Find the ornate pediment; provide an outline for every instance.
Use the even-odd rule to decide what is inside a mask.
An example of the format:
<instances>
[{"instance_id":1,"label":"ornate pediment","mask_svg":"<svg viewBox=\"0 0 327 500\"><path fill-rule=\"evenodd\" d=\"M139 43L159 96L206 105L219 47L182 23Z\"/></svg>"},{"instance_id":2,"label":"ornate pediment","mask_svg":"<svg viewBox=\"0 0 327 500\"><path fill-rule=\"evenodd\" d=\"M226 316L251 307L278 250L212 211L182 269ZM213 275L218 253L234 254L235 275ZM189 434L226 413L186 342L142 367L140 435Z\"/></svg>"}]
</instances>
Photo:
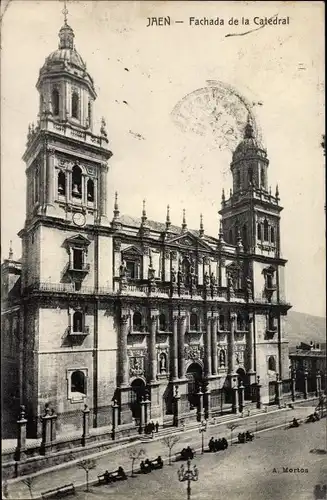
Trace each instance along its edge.
<instances>
[{"instance_id":1,"label":"ornate pediment","mask_svg":"<svg viewBox=\"0 0 327 500\"><path fill-rule=\"evenodd\" d=\"M128 247L127 247L122 250L122 254L132 256L139 257L143 255L142 251L140 249L133 245L132 245Z\"/></svg>"},{"instance_id":2,"label":"ornate pediment","mask_svg":"<svg viewBox=\"0 0 327 500\"><path fill-rule=\"evenodd\" d=\"M90 245L91 241L82 235L79 234L77 235L66 239L64 243L65 243L65 245L72 247L71 246L85 247Z\"/></svg>"},{"instance_id":3,"label":"ornate pediment","mask_svg":"<svg viewBox=\"0 0 327 500\"><path fill-rule=\"evenodd\" d=\"M199 238L193 234L189 232L186 233L181 235L177 237L175 237L169 240L169 242L182 247L207 250L212 250L211 247L204 242Z\"/></svg>"}]
</instances>

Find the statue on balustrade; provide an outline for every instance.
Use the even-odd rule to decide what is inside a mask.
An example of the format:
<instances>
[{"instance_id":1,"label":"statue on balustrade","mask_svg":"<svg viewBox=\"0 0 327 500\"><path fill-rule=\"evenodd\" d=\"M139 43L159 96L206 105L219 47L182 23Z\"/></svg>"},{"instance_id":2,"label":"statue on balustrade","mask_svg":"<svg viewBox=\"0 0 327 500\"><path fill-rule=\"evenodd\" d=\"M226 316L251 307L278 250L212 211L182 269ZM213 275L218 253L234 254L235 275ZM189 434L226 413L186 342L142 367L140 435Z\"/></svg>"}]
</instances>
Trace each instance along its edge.
<instances>
[{"instance_id":1,"label":"statue on balustrade","mask_svg":"<svg viewBox=\"0 0 327 500\"><path fill-rule=\"evenodd\" d=\"M176 283L176 271L174 267L172 267L171 272L171 281L172 283Z\"/></svg>"},{"instance_id":2,"label":"statue on balustrade","mask_svg":"<svg viewBox=\"0 0 327 500\"><path fill-rule=\"evenodd\" d=\"M122 279L126 279L127 275L127 271L126 262L123 260L121 264L119 270L121 280Z\"/></svg>"},{"instance_id":3,"label":"statue on balustrade","mask_svg":"<svg viewBox=\"0 0 327 500\"><path fill-rule=\"evenodd\" d=\"M210 284L210 278L208 272L205 272L204 279L204 283L205 287L208 287Z\"/></svg>"},{"instance_id":4,"label":"statue on balustrade","mask_svg":"<svg viewBox=\"0 0 327 500\"><path fill-rule=\"evenodd\" d=\"M234 285L234 281L232 276L230 274L228 277L227 285L228 291L230 298L231 298L235 296Z\"/></svg>"},{"instance_id":5,"label":"statue on balustrade","mask_svg":"<svg viewBox=\"0 0 327 500\"><path fill-rule=\"evenodd\" d=\"M252 281L250 277L247 277L246 280L246 291L248 299L252 299Z\"/></svg>"}]
</instances>

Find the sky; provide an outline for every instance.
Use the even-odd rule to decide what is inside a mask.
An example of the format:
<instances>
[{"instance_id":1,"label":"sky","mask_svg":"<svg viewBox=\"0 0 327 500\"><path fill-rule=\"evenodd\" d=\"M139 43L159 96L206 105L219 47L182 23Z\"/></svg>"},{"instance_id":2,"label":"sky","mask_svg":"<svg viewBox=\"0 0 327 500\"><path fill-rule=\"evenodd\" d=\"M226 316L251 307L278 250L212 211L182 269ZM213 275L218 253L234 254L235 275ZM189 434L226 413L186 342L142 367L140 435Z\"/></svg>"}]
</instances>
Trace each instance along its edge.
<instances>
[{"instance_id":1,"label":"sky","mask_svg":"<svg viewBox=\"0 0 327 500\"><path fill-rule=\"evenodd\" d=\"M142 200L146 199L148 219L164 221L168 203L173 224L180 225L184 207L188 226L197 230L201 212L206 233L217 236L222 187L228 193L231 186L230 162L231 150L219 142L210 131L201 136L191 130L183 130L174 122L171 112L185 96L207 86L207 80L216 80L232 87L250 103L254 103L253 112L270 160L268 181L273 193L278 182L282 207L281 232L282 256L288 260L286 268L286 293L295 310L325 317L325 167L321 143L324 130L324 2L126 2L72 0L67 2L68 22L75 31L75 44L95 82L98 97L95 105L96 131L104 115L113 156L109 161L108 190L108 213L112 211L114 191L118 191L120 212L141 217ZM21 159L25 149L28 124L37 120L38 93L35 87L39 70L45 59L58 45L58 32L63 23L63 1L11 0L2 17L1 99L1 159L2 259L7 256L10 239L16 258L21 256L21 243L16 233L24 226L26 196L24 163ZM268 25L259 30L253 17L270 17L289 18L289 25ZM189 26L189 17L218 18L225 24L210 26ZM148 17L169 16L184 23L147 27ZM231 18L239 20L239 25L227 24ZM249 19L249 25L241 26L242 17Z\"/></svg>"}]
</instances>

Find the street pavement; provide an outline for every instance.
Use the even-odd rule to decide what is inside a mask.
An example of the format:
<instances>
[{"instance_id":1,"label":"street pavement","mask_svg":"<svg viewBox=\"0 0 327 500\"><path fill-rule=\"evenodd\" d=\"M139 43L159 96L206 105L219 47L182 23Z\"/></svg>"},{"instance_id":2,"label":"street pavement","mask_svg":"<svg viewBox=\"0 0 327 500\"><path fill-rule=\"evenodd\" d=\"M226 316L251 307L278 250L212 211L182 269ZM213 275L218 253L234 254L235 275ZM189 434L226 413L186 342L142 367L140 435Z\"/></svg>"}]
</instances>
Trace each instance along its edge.
<instances>
[{"instance_id":1,"label":"street pavement","mask_svg":"<svg viewBox=\"0 0 327 500\"><path fill-rule=\"evenodd\" d=\"M191 483L191 500L214 500L218 499L235 500L313 500L315 485L327 484L327 463L326 456L311 451L320 449L325 445L326 419L319 422L302 425L298 428L290 429L281 428L258 434L253 442L244 444L233 444L225 452L198 454L192 462L192 467L195 463L199 473L198 481ZM139 474L134 478L116 484L91 487L90 493L82 492L77 493L77 500L109 500L134 500L142 498L142 500L186 500L186 483L179 482L177 472L182 462L176 462L171 466L165 465L163 469L146 474Z\"/></svg>"},{"instance_id":2,"label":"street pavement","mask_svg":"<svg viewBox=\"0 0 327 500\"><path fill-rule=\"evenodd\" d=\"M94 456L96 463L96 468L90 471L90 481L97 481L97 475L103 473L107 468L110 472L119 466L123 466L125 470L130 470L131 462L129 455L131 448L145 449L145 456L152 459L160 455L164 458L168 456L168 451L162 441L154 439L144 443L129 445L124 445L114 451L108 450ZM34 498L39 497L41 492L73 482L77 487L85 483L85 475L84 471L76 467L76 463L68 463L52 469L46 473L42 472L33 475L32 489ZM239 419L234 434L247 430L255 431L267 425L268 420L271 428L282 424L284 429L294 416L298 418L305 418L313 409L299 407L293 410L289 409L261 415L251 419ZM104 486L106 497L114 494L115 498L134 498L142 492L137 487L139 482L152 483L157 476L164 478L169 467L164 467L163 471L154 472L144 478L140 476L127 482L126 485L119 485L112 487ZM201 448L201 436L197 428L191 431L178 433L180 440L173 450L173 454L179 451L185 446L190 445L195 448ZM30 498L29 492L25 483L20 478L8 482L10 498L16 500ZM204 436L205 446L211 436L218 437L224 436L230 440L230 432L227 428L227 424L215 426L210 426ZM239 474L237 463L233 464L233 456L240 456L229 450L208 459L219 463L224 455L232 457L228 467ZM175 484L176 474L176 465L174 465L174 482L166 476L167 486L171 483L176 491L181 491L185 485ZM261 434L253 447L263 448L268 456L276 454L260 445L265 434ZM101 491L99 487L92 487L93 492L89 493L90 498L100 498ZM310 424L300 426L300 431L297 435L298 440L303 430L310 435ZM160 494L157 498L165 499L163 484L159 481L158 486ZM215 490L215 496L197 497L200 498L218 498ZM207 459L207 454L200 458L204 464ZM210 468L205 465L205 474L209 474ZM253 444L244 445L244 450L249 449ZM312 424L312 430L318 428L318 424ZM238 444L235 449L240 450L244 451ZM155 491L148 497L155 498ZM118 495L127 488L122 497ZM284 448L282 439L280 448ZM201 483L195 483L195 489ZM78 493L83 499L83 493ZM238 497L234 498L251 498L249 497ZM134 483L136 488L133 494ZM247 456L243 459L247 462ZM138 468L139 463L134 464ZM226 498L232 498L228 494ZM292 452L292 448L287 452ZM179 496L175 498L184 498ZM308 458L312 459L313 455Z\"/></svg>"}]
</instances>

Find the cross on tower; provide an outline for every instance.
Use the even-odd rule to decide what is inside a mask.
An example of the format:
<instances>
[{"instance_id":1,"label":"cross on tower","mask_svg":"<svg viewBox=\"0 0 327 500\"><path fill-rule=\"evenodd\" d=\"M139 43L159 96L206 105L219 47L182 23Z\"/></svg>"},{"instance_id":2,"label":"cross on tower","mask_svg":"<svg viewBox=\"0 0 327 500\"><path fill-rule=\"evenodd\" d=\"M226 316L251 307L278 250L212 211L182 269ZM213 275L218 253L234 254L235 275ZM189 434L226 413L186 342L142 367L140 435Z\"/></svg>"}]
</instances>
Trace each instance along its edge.
<instances>
[{"instance_id":1,"label":"cross on tower","mask_svg":"<svg viewBox=\"0 0 327 500\"><path fill-rule=\"evenodd\" d=\"M66 0L64 0L64 10L63 8L62 12L64 16L64 24L67 25L67 18L68 12Z\"/></svg>"}]
</instances>

